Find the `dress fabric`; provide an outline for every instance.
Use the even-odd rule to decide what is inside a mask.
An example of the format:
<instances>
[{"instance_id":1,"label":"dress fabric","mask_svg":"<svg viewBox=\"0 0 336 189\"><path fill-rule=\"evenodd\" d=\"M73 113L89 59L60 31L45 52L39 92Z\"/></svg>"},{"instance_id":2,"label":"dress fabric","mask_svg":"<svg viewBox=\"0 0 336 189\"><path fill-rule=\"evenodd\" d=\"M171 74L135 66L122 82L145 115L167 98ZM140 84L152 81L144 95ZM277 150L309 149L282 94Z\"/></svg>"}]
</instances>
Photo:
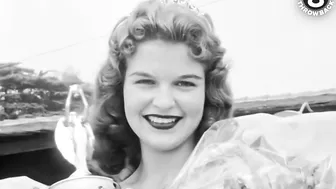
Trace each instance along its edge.
<instances>
[{"instance_id":1,"label":"dress fabric","mask_svg":"<svg viewBox=\"0 0 336 189\"><path fill-rule=\"evenodd\" d=\"M332 162L332 158L336 153L335 143L336 127L336 112L325 112L321 113L313 113L283 118L268 114L257 114L219 121L212 125L204 134L186 163L172 184L168 189L240 189L244 188L249 189L304 189L308 188L323 189L331 189L336 188L336 177L333 168L336 162Z\"/></svg>"}]
</instances>

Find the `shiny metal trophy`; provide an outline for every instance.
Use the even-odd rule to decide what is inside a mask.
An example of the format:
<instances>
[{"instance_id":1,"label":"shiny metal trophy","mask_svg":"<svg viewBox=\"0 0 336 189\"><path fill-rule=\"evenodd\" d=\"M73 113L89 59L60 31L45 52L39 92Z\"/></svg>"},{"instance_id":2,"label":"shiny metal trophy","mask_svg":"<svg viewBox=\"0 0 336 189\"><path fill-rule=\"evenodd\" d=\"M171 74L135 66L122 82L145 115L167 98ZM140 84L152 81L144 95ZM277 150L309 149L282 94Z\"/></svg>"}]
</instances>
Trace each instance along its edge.
<instances>
[{"instance_id":1,"label":"shiny metal trophy","mask_svg":"<svg viewBox=\"0 0 336 189\"><path fill-rule=\"evenodd\" d=\"M54 135L56 146L66 160L75 166L76 170L69 178L59 181L48 188L53 189L68 189L72 188L91 189L116 189L121 187L112 179L106 177L90 175L87 164L87 159L91 158L93 151L94 135L91 127L87 120L88 116L88 110L89 106L82 89L80 85L71 85L69 88L69 92L66 100L65 109L65 116L60 119L57 124ZM82 113L72 112L70 110L73 95L74 97L80 97L84 105L84 109Z\"/></svg>"}]
</instances>

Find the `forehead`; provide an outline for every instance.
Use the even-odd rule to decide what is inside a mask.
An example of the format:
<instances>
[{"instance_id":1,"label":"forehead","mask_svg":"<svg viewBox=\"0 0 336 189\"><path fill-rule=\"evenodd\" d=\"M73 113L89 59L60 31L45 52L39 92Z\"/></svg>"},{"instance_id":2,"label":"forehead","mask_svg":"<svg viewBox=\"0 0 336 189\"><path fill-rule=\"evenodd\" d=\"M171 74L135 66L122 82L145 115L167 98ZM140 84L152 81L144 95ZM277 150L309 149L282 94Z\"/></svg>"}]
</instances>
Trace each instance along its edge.
<instances>
[{"instance_id":1,"label":"forehead","mask_svg":"<svg viewBox=\"0 0 336 189\"><path fill-rule=\"evenodd\" d=\"M159 71L163 73L168 72L172 72L176 73L183 72L181 73L189 72L187 73L194 72L192 73L203 74L204 70L201 64L192 58L189 54L189 50L188 46L182 43L174 43L161 40L151 40L138 44L137 49L133 56L127 59L127 72L138 71L140 70L145 71Z\"/></svg>"}]
</instances>

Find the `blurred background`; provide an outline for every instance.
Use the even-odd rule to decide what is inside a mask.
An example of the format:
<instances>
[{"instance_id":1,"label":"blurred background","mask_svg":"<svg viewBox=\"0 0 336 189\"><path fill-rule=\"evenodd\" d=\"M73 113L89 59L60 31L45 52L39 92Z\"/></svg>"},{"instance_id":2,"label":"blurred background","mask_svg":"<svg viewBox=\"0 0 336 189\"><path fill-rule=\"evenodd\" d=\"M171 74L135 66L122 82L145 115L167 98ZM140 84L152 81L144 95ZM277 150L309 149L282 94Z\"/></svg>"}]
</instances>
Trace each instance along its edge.
<instances>
[{"instance_id":1,"label":"blurred background","mask_svg":"<svg viewBox=\"0 0 336 189\"><path fill-rule=\"evenodd\" d=\"M222 40L223 45L227 50L227 58L232 59L233 67L231 75L232 85L236 98L285 94L336 88L335 66L336 62L335 52L336 36L336 11L332 10L322 17L311 17L303 13L299 8L296 0L266 0L252 1L244 0L240 1L228 0L192 0L203 11L208 12L213 18L217 33ZM121 1L101 0L94 1L66 0L53 1L47 0L0 0L0 63L19 62L26 67L46 71L74 72L79 75L80 79L89 82L93 80L96 71L107 56L107 42L110 32L117 21L131 10L139 0L125 0Z\"/></svg>"},{"instance_id":2,"label":"blurred background","mask_svg":"<svg viewBox=\"0 0 336 189\"><path fill-rule=\"evenodd\" d=\"M34 136L30 147L18 147L18 142L13 146L13 141L21 141L27 145L27 132L40 134L41 127L32 131L26 128L38 125L36 122L30 123L24 118L47 117L62 115L69 85L81 83L89 100L93 81L100 66L107 57L108 39L112 29L118 20L129 13L139 0L124 0L120 1L104 0L28 0L0 0L0 120L16 119L20 118L21 122L0 122L0 149L0 178L22 174L50 184L66 175L73 170L60 171L58 176L52 178L51 174L46 174L46 167L33 169L38 163L43 164L42 160L27 163L23 160L32 157L45 156L45 165L53 158L59 155L57 151L47 152L36 151L36 149L52 149L52 133L57 117L42 123L50 126L49 134ZM300 10L296 0L192 0L193 3L203 11L209 13L213 19L216 32L222 40L222 45L228 50L225 59L232 62L230 81L237 104L237 116L261 112L274 113L287 109L298 110L303 102L309 102L314 111L323 111L336 110L336 35L336 6L325 15L318 17L309 16ZM34 150L38 155L30 153L16 157L15 154ZM32 173L22 172L20 168L29 165ZM36 147L38 137L42 137L39 143L49 144L43 147ZM56 169L65 163L63 159L54 164ZM26 123L17 130L10 129L12 125L16 125ZM78 98L73 108L82 109ZM5 166L8 162L12 162L11 166ZM8 174L14 169L19 171ZM13 139L13 132L17 138ZM20 138L17 133L21 133Z\"/></svg>"}]
</instances>

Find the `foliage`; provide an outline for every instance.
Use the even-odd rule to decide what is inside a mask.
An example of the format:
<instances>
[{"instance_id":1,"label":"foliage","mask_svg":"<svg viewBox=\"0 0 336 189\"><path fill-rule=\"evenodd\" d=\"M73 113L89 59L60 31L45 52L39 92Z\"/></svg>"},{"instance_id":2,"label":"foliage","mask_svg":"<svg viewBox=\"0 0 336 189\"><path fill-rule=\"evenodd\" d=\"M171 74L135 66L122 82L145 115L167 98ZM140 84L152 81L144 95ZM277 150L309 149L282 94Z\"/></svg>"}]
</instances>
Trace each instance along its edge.
<instances>
[{"instance_id":1,"label":"foliage","mask_svg":"<svg viewBox=\"0 0 336 189\"><path fill-rule=\"evenodd\" d=\"M81 84L83 87L85 95L89 102L92 88L91 84L83 83L74 72L73 70L69 69L64 73L58 73L58 77L48 73L55 72L49 70L45 71L41 71L37 73L32 69L20 67L20 63L4 63L0 65L0 121L4 119L15 119L21 117L28 117L25 115L38 115L55 114L55 112L62 112L65 105L65 99L67 98L69 86L73 84ZM82 109L80 100L74 100L73 109Z\"/></svg>"}]
</instances>

